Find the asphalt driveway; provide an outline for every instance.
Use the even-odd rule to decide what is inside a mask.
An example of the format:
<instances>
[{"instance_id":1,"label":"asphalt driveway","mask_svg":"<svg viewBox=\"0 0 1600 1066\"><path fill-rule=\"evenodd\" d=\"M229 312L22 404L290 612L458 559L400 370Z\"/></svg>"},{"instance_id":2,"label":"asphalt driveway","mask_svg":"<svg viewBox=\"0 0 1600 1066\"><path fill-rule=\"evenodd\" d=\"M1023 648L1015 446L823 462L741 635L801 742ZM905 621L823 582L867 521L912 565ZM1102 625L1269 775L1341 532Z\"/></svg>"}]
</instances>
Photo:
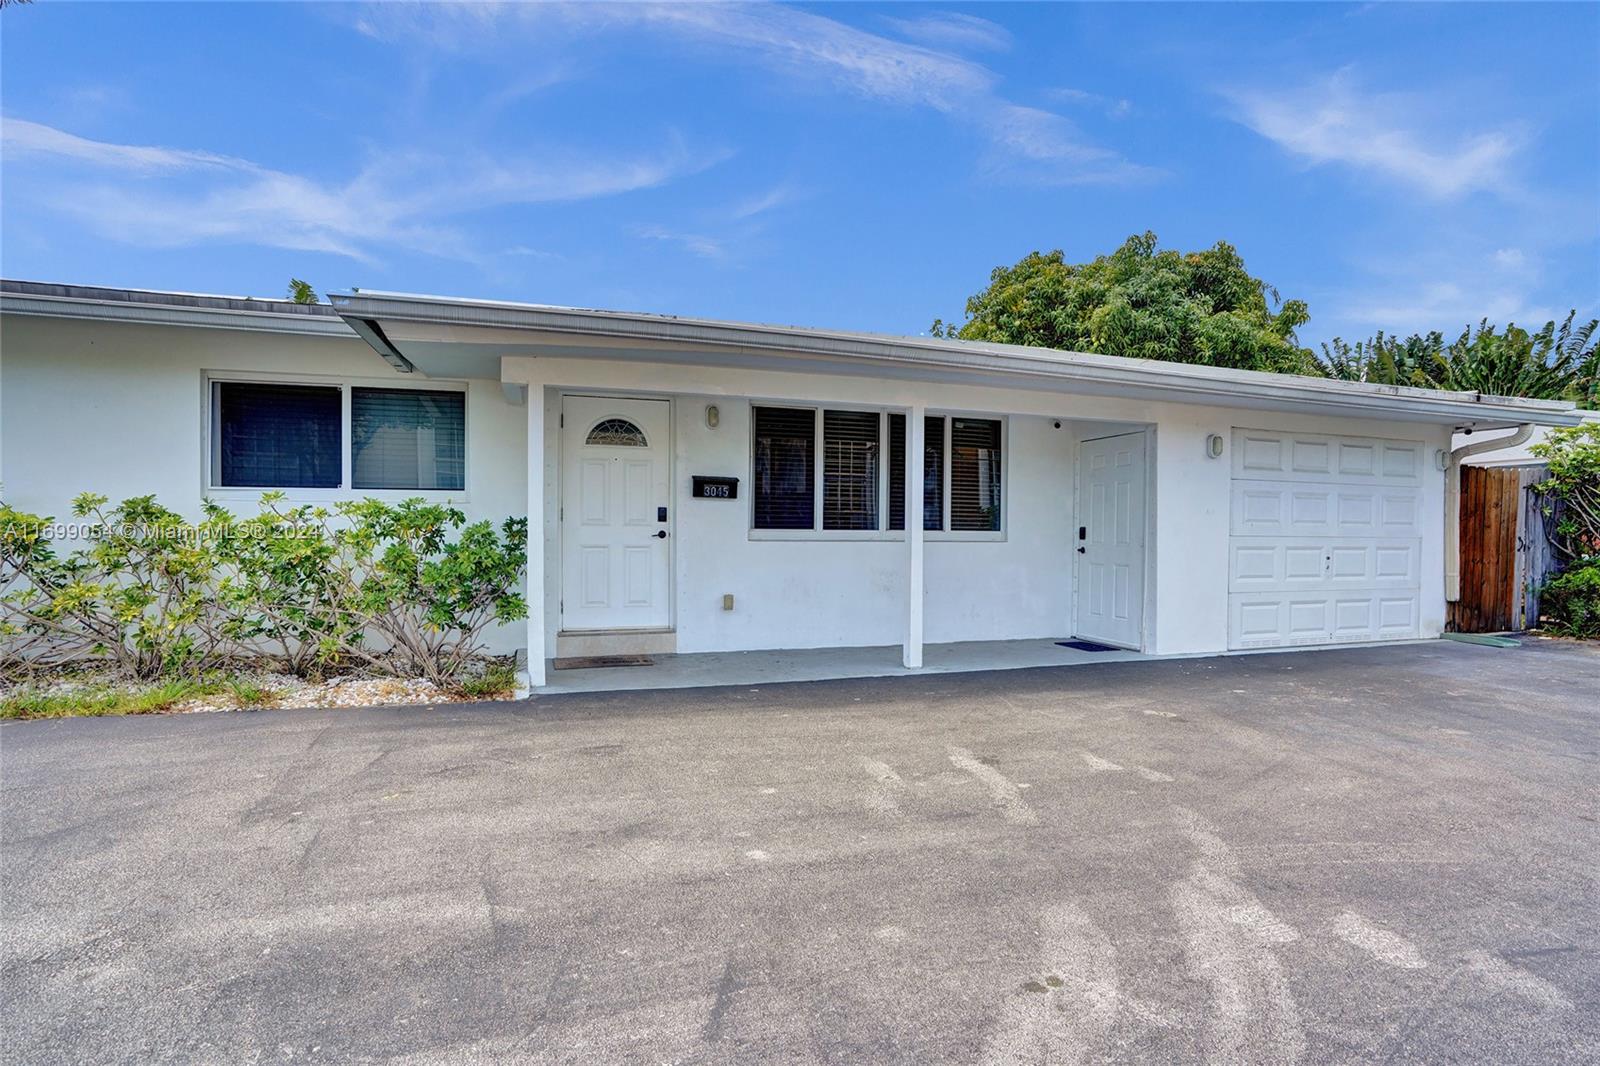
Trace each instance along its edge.
<instances>
[{"instance_id":1,"label":"asphalt driveway","mask_svg":"<svg viewBox=\"0 0 1600 1066\"><path fill-rule=\"evenodd\" d=\"M283 1061L562 1062L1593 1061L1600 1056L1600 653L1546 642L1508 651L1454 644L771 687L549 698L527 705L254 713L5 724L0 730L3 937L0 941L0 1056L7 1062Z\"/></svg>"}]
</instances>

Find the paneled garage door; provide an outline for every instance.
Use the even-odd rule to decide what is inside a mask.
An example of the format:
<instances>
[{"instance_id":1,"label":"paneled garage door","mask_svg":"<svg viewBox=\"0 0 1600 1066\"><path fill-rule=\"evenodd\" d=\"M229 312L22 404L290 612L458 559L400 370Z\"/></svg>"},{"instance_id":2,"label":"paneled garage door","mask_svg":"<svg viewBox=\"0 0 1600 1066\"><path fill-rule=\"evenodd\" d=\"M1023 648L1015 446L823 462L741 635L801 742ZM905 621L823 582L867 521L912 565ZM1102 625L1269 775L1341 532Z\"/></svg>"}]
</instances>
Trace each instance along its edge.
<instances>
[{"instance_id":1,"label":"paneled garage door","mask_svg":"<svg viewBox=\"0 0 1600 1066\"><path fill-rule=\"evenodd\" d=\"M1229 648L1237 649L1399 639L1418 635L1420 583L1422 444L1412 441L1236 429L1233 438L1229 567Z\"/></svg>"}]
</instances>

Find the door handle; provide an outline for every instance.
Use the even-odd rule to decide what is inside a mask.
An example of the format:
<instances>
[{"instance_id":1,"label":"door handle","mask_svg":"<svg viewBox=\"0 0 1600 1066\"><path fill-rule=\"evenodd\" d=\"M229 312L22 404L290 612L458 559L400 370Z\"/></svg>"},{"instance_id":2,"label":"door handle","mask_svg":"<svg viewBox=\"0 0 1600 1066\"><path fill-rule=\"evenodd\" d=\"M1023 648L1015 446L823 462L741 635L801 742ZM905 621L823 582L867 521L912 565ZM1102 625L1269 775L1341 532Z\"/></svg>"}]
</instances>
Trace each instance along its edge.
<instances>
[{"instance_id":1,"label":"door handle","mask_svg":"<svg viewBox=\"0 0 1600 1066\"><path fill-rule=\"evenodd\" d=\"M668 535L667 531L663 530L658 530L653 536L659 539L665 539Z\"/></svg>"},{"instance_id":2,"label":"door handle","mask_svg":"<svg viewBox=\"0 0 1600 1066\"><path fill-rule=\"evenodd\" d=\"M1086 554L1086 548L1081 546L1076 549L1078 554Z\"/></svg>"}]
</instances>

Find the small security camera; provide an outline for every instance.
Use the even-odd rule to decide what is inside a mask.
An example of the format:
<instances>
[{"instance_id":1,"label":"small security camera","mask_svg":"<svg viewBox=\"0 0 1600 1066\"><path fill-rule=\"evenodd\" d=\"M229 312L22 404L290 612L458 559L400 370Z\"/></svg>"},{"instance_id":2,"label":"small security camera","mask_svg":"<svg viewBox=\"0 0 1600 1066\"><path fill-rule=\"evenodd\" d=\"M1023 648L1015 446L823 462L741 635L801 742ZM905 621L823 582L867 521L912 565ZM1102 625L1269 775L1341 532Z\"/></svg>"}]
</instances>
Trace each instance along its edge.
<instances>
[{"instance_id":1,"label":"small security camera","mask_svg":"<svg viewBox=\"0 0 1600 1066\"><path fill-rule=\"evenodd\" d=\"M1053 422L1054 429L1059 429L1062 427L1062 423L1058 420Z\"/></svg>"}]
</instances>

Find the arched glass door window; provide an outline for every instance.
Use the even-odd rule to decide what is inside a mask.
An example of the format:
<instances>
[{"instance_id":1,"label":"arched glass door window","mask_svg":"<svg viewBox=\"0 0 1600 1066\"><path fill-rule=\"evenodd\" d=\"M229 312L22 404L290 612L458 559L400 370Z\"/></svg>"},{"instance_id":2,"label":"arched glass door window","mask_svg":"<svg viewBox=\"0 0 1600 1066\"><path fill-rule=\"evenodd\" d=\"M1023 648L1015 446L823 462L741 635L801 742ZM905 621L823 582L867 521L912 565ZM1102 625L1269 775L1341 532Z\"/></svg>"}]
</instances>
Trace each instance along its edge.
<instances>
[{"instance_id":1,"label":"arched glass door window","mask_svg":"<svg viewBox=\"0 0 1600 1066\"><path fill-rule=\"evenodd\" d=\"M589 432L584 443L588 445L620 446L629 447L647 447L648 443L643 431L630 420L619 418L610 418L598 422Z\"/></svg>"}]
</instances>

